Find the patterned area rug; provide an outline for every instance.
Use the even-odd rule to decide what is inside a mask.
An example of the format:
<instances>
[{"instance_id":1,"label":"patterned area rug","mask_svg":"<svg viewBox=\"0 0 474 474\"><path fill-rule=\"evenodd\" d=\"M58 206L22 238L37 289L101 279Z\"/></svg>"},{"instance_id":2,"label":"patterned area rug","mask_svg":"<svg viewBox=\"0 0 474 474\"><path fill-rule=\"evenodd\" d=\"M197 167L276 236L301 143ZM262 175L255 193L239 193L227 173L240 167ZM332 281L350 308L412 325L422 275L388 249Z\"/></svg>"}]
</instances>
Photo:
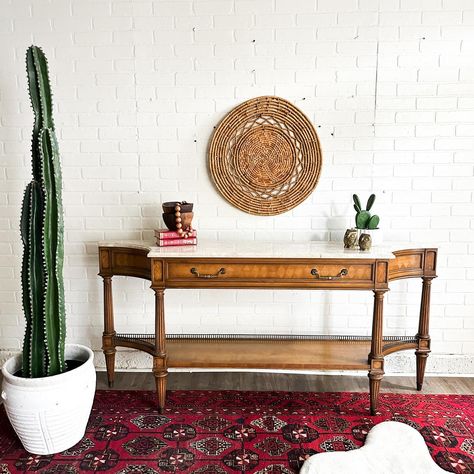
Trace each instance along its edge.
<instances>
[{"instance_id":1,"label":"patterned area rug","mask_svg":"<svg viewBox=\"0 0 474 474\"><path fill-rule=\"evenodd\" d=\"M297 473L306 457L317 452L356 449L362 445L369 430L384 419L400 421L415 427L423 436L434 460L445 470L458 473L474 473L474 395L419 395L381 394L377 416L368 415L368 393L315 393L204 391L169 391L165 413L160 415L156 409L154 392L132 391L98 391L85 437L73 448L53 456L33 456L24 451L9 424L3 411L0 416L0 473L11 473L35 471L48 474L98 471L148 474L178 472L217 474L243 472L263 474L270 473Z\"/></svg>"}]
</instances>

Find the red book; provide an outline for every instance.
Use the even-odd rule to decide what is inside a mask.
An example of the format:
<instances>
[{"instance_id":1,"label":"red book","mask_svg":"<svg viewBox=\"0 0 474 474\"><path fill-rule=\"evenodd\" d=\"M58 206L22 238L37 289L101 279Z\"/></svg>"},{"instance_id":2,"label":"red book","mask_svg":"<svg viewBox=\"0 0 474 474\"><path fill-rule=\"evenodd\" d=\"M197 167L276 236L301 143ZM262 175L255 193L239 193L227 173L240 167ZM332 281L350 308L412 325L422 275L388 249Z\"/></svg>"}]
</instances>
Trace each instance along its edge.
<instances>
[{"instance_id":1,"label":"red book","mask_svg":"<svg viewBox=\"0 0 474 474\"><path fill-rule=\"evenodd\" d=\"M193 237L195 238L188 238L166 239L157 239L156 241L157 245L161 247L174 246L179 246L196 245L197 243L197 238Z\"/></svg>"},{"instance_id":2,"label":"red book","mask_svg":"<svg viewBox=\"0 0 474 474\"><path fill-rule=\"evenodd\" d=\"M176 231L172 231L167 229L158 229L154 231L156 239L158 240L175 239L181 239L180 235ZM185 231L189 234L188 237L193 238L197 237L197 233L195 229L194 229L190 231Z\"/></svg>"}]
</instances>

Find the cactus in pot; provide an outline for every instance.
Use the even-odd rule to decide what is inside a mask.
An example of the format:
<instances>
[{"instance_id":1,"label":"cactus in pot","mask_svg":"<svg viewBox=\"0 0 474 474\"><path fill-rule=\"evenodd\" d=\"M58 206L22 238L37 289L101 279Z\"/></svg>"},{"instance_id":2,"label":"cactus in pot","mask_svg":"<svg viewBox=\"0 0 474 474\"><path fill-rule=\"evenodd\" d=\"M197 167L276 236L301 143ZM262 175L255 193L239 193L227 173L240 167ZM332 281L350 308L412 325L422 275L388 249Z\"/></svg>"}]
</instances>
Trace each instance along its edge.
<instances>
[{"instance_id":1,"label":"cactus in pot","mask_svg":"<svg viewBox=\"0 0 474 474\"><path fill-rule=\"evenodd\" d=\"M358 229L371 229L369 230L377 229L380 219L378 215L371 215L370 211L374 203L376 198L375 194L371 194L367 202L366 208L362 209L361 201L356 193L353 196L354 205L354 209L356 210L355 222Z\"/></svg>"},{"instance_id":2,"label":"cactus in pot","mask_svg":"<svg viewBox=\"0 0 474 474\"><path fill-rule=\"evenodd\" d=\"M26 61L30 99L34 114L34 122L32 140L32 180L25 188L21 216L21 235L23 246L23 256L21 277L22 283L23 305L26 323L23 351L22 377L43 377L58 374L66 370L65 355L65 312L63 274L64 239L62 199L62 183L60 161L52 114L52 102L46 57L40 47L32 46L27 49Z\"/></svg>"},{"instance_id":3,"label":"cactus in pot","mask_svg":"<svg viewBox=\"0 0 474 474\"><path fill-rule=\"evenodd\" d=\"M60 162L52 115L52 104L47 62L42 50L34 45L27 49L26 59L30 99L34 113L34 123L32 141L32 180L26 187L22 204L20 229L23 246L23 257L21 274L24 312L26 324L23 352L10 358L3 364L1 398L9 420L26 451L35 454L47 455L63 451L78 443L84 435L92 405L95 389L95 372L92 349L78 344L65 344L65 312L63 279L64 231L61 190L61 175Z\"/></svg>"}]
</instances>

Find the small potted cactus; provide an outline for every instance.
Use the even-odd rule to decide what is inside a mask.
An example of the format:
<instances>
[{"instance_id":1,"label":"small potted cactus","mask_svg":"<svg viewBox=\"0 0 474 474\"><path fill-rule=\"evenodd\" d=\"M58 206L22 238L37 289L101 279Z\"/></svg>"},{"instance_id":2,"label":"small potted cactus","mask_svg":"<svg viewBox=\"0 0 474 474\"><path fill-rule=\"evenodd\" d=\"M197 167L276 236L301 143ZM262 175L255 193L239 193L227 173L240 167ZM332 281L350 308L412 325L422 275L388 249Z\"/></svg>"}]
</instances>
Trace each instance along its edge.
<instances>
[{"instance_id":1,"label":"small potted cactus","mask_svg":"<svg viewBox=\"0 0 474 474\"><path fill-rule=\"evenodd\" d=\"M361 202L357 194L353 195L354 208L356 212L355 220L356 226L359 232L359 241L361 234L370 235L372 244L377 245L382 242L381 232L378 226L380 221L379 216L374 214L372 215L370 211L372 208L376 198L375 194L371 194L367 202L365 209L362 208Z\"/></svg>"},{"instance_id":2,"label":"small potted cactus","mask_svg":"<svg viewBox=\"0 0 474 474\"><path fill-rule=\"evenodd\" d=\"M95 373L92 351L87 347L75 344L65 344L65 309L63 275L64 241L60 160L52 115L52 104L46 57L40 48L32 45L27 51L26 59L30 98L35 117L32 140L32 179L25 190L21 214L21 236L23 244L23 258L21 274L23 307L26 323L23 353L7 360L3 367L2 399L9 419L26 450L35 454L51 454L65 450L76 444L83 437L92 405L95 388Z\"/></svg>"}]
</instances>

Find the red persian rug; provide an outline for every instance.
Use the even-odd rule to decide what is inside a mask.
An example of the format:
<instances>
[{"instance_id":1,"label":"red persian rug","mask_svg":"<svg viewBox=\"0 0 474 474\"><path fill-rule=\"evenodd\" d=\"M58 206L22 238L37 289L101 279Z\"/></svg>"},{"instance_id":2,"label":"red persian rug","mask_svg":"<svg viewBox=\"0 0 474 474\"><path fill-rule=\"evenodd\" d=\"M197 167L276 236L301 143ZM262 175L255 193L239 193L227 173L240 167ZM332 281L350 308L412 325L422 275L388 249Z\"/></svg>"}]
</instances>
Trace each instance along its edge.
<instances>
[{"instance_id":1,"label":"red persian rug","mask_svg":"<svg viewBox=\"0 0 474 474\"><path fill-rule=\"evenodd\" d=\"M155 393L139 391L98 391L85 437L77 445L59 454L48 456L30 455L22 449L3 412L0 421L0 474L35 471L47 474L99 471L124 474L128 473L147 474L178 472L219 474L244 472L261 474L272 473L297 473L306 457L318 452L352 450L362 446L369 430L378 423L385 420L401 421L417 429L423 436L434 460L445 470L458 473L474 473L474 396L460 395L419 395L381 394L377 416L368 415L368 393L315 393L204 391L168 391L166 411L160 415L155 407Z\"/></svg>"}]
</instances>

